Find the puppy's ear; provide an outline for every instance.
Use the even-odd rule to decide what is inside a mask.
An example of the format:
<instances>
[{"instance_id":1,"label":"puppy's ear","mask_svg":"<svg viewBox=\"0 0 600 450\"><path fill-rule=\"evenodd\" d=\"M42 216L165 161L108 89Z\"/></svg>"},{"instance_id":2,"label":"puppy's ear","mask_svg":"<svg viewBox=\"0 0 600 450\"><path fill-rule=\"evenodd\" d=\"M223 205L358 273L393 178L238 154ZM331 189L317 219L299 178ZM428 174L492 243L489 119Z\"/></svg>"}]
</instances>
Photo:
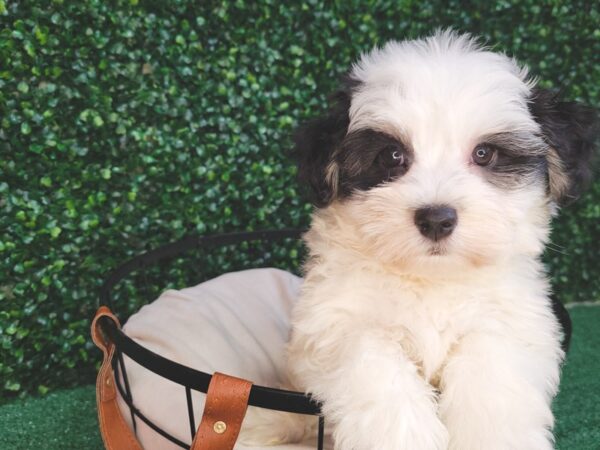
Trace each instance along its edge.
<instances>
[{"instance_id":1,"label":"puppy's ear","mask_svg":"<svg viewBox=\"0 0 600 450\"><path fill-rule=\"evenodd\" d=\"M560 101L557 94L551 91L542 89L534 89L529 107L533 117L540 125L543 136L550 148L547 159L550 196L560 206L566 205L577 199L590 182L592 172L591 165L594 148L600 127L597 114L593 109L575 102Z\"/></svg>"},{"instance_id":2,"label":"puppy's ear","mask_svg":"<svg viewBox=\"0 0 600 450\"><path fill-rule=\"evenodd\" d=\"M329 109L325 115L309 122L299 128L294 137L295 145L294 152L298 165L298 178L301 183L310 187L313 195L313 202L320 207L326 206L337 197L339 182L338 168L335 158L335 150L339 147L347 132L349 124L349 111L351 100L351 84L345 82L345 86L332 96Z\"/></svg>"}]
</instances>

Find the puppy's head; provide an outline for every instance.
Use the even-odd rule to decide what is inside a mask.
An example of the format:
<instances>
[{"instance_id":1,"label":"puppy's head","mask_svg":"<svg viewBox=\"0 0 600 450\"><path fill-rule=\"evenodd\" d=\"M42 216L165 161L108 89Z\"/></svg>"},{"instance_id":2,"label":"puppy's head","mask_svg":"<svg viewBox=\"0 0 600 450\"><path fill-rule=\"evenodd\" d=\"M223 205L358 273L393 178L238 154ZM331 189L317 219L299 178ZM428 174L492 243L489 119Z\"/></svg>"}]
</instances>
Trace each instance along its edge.
<instances>
[{"instance_id":1,"label":"puppy's head","mask_svg":"<svg viewBox=\"0 0 600 450\"><path fill-rule=\"evenodd\" d=\"M356 235L348 238L381 259L415 269L490 265L513 255L539 255L547 238L549 221L554 205L562 205L576 198L590 176L590 161L597 124L593 110L574 103L561 101L553 94L536 88L524 69L509 57L483 49L468 36L442 32L423 40L390 43L365 55L353 67L327 114L301 128L296 139L300 179L312 188L316 206L346 222L351 222Z\"/></svg>"}]
</instances>

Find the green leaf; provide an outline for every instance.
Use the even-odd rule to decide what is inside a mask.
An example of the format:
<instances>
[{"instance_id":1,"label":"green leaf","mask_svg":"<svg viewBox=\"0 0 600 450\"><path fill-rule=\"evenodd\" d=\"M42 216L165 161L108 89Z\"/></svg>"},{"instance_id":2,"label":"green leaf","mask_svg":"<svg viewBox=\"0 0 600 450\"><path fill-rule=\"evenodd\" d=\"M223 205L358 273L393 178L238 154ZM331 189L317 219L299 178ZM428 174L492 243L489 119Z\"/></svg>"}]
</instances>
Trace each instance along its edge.
<instances>
[{"instance_id":1,"label":"green leaf","mask_svg":"<svg viewBox=\"0 0 600 450\"><path fill-rule=\"evenodd\" d=\"M101 116L95 115L93 119L93 124L97 127L102 127L104 124L104 122Z\"/></svg>"},{"instance_id":2,"label":"green leaf","mask_svg":"<svg viewBox=\"0 0 600 450\"><path fill-rule=\"evenodd\" d=\"M29 92L29 88L28 84L22 81L18 83L17 89L22 93L27 93Z\"/></svg>"},{"instance_id":3,"label":"green leaf","mask_svg":"<svg viewBox=\"0 0 600 450\"><path fill-rule=\"evenodd\" d=\"M21 388L21 384L18 382L9 380L5 382L4 387L7 391L15 392L20 390Z\"/></svg>"}]
</instances>

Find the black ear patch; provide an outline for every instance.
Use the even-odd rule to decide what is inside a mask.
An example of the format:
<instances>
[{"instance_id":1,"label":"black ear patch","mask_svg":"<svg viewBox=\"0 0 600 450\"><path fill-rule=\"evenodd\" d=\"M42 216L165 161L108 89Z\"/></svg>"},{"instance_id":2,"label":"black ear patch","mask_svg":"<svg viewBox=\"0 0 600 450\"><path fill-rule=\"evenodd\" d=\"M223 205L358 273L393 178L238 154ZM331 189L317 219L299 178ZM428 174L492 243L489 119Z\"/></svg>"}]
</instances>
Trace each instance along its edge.
<instances>
[{"instance_id":1,"label":"black ear patch","mask_svg":"<svg viewBox=\"0 0 600 450\"><path fill-rule=\"evenodd\" d=\"M325 115L309 122L299 128L294 137L295 147L294 152L298 165L298 178L301 183L310 187L313 195L313 202L320 207L326 206L336 197L338 186L337 174L331 172L336 169L331 164L334 152L346 135L349 124L349 110L351 102L352 89L358 85L357 81L348 79L343 82L343 87L332 96L329 109Z\"/></svg>"},{"instance_id":2,"label":"black ear patch","mask_svg":"<svg viewBox=\"0 0 600 450\"><path fill-rule=\"evenodd\" d=\"M589 183L592 175L591 161L600 128L597 114L593 109L575 102L560 101L557 94L551 91L537 88L532 94L531 101L529 107L531 114L541 127L543 137L551 148L547 158L549 183L551 197L560 205L565 205L577 199Z\"/></svg>"}]
</instances>

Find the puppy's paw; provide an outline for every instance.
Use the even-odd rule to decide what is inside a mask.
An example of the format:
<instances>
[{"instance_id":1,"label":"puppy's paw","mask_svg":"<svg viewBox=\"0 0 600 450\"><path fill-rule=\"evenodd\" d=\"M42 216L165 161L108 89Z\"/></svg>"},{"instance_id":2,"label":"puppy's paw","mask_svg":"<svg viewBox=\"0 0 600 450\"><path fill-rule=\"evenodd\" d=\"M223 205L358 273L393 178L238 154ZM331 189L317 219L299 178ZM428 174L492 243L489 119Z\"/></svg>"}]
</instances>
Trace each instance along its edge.
<instances>
[{"instance_id":1,"label":"puppy's paw","mask_svg":"<svg viewBox=\"0 0 600 450\"><path fill-rule=\"evenodd\" d=\"M386 408L370 408L361 412L357 411L345 415L336 426L333 434L336 450L436 450L446 450L448 446L448 432L430 403L426 402L422 405L390 405Z\"/></svg>"}]
</instances>

